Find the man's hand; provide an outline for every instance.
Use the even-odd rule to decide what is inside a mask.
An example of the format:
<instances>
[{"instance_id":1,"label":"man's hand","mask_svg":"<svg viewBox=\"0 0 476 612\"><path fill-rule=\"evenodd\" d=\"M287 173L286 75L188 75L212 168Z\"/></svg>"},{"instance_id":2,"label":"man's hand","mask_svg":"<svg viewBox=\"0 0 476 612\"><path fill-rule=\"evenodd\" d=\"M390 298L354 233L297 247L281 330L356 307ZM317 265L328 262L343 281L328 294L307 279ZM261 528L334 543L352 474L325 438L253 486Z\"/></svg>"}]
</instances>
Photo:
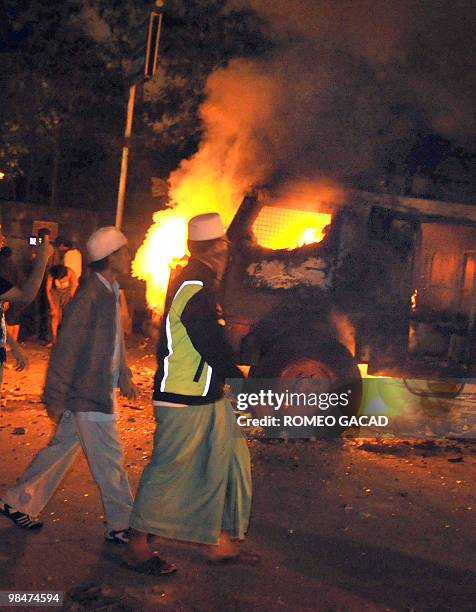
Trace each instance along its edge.
<instances>
[{"instance_id":1,"label":"man's hand","mask_svg":"<svg viewBox=\"0 0 476 612\"><path fill-rule=\"evenodd\" d=\"M12 355L16 362L16 368L15 366L16 371L21 371L27 368L29 364L28 359L24 351L20 347L18 343L12 337L8 332L7 335L7 341L10 346Z\"/></svg>"},{"instance_id":2,"label":"man's hand","mask_svg":"<svg viewBox=\"0 0 476 612\"><path fill-rule=\"evenodd\" d=\"M12 346L12 354L16 362L15 371L22 371L29 367L29 362L26 353L18 346L14 348Z\"/></svg>"},{"instance_id":3,"label":"man's hand","mask_svg":"<svg viewBox=\"0 0 476 612\"><path fill-rule=\"evenodd\" d=\"M119 387L121 395L132 401L137 399L138 395L138 389L134 383L131 377L125 376L123 380L120 381L120 385Z\"/></svg>"},{"instance_id":4,"label":"man's hand","mask_svg":"<svg viewBox=\"0 0 476 612\"><path fill-rule=\"evenodd\" d=\"M56 423L59 423L63 415L64 411L63 407L57 404L49 404L46 406L48 417Z\"/></svg>"},{"instance_id":5,"label":"man's hand","mask_svg":"<svg viewBox=\"0 0 476 612\"><path fill-rule=\"evenodd\" d=\"M50 244L48 235L45 236L43 236L43 240L41 244L37 248L38 255L45 261L49 259L54 253L54 247Z\"/></svg>"},{"instance_id":6,"label":"man's hand","mask_svg":"<svg viewBox=\"0 0 476 612\"><path fill-rule=\"evenodd\" d=\"M129 367L122 367L119 378L118 385L121 395L125 397L130 400L136 400L138 395L138 390L134 383L132 377L132 373Z\"/></svg>"}]
</instances>

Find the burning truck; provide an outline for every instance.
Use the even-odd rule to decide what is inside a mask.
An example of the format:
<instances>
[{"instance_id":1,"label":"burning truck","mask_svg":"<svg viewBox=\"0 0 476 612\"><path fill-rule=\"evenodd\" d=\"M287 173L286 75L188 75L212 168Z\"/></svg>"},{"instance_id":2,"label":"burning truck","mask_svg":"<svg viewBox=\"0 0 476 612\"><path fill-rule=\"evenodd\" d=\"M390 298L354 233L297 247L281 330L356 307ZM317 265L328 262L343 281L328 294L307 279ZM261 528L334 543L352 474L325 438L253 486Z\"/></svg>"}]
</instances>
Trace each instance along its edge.
<instances>
[{"instance_id":1,"label":"burning truck","mask_svg":"<svg viewBox=\"0 0 476 612\"><path fill-rule=\"evenodd\" d=\"M250 376L259 379L292 380L302 392L307 381L320 380L335 386L352 384L359 390L362 364L367 364L367 374L403 378L414 393L454 397L462 388L461 380L474 375L476 298L476 210L473 206L347 190L325 200L299 198L276 202L264 191L256 192L244 198L228 229L231 246L231 256L222 291L221 301L229 337L241 364L251 365ZM185 219L171 218L170 222L180 229L180 243L185 243ZM359 393L355 393L350 412L358 412ZM175 262L184 249L175 242ZM165 291L166 281L162 272L160 281Z\"/></svg>"},{"instance_id":2,"label":"burning truck","mask_svg":"<svg viewBox=\"0 0 476 612\"><path fill-rule=\"evenodd\" d=\"M476 296L476 209L470 206L385 195L349 191L338 201L322 201L304 209L272 206L261 193L245 197L228 230L232 246L232 255L223 290L223 309L231 341L242 363L252 365L251 375L259 378L358 380L360 376L357 364L367 364L368 374L404 378L417 394L454 395L462 388L459 380L474 375ZM282 247L301 231L302 223L307 226L300 239L311 237L310 244L301 244L294 248L273 248L277 242ZM422 387L416 380L426 381Z\"/></svg>"}]
</instances>

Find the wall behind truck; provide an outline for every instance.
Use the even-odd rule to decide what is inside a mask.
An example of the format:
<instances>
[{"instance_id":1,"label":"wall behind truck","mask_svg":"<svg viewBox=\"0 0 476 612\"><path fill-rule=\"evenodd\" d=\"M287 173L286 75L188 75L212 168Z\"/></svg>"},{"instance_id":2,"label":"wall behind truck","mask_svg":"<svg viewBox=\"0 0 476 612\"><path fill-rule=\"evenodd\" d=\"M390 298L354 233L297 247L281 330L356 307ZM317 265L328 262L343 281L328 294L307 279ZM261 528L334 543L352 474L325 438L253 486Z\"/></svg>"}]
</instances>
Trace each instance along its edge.
<instances>
[{"instance_id":1,"label":"wall behind truck","mask_svg":"<svg viewBox=\"0 0 476 612\"><path fill-rule=\"evenodd\" d=\"M418 291L417 304L418 309L444 310L453 313L461 313L469 315L472 301L474 297L474 287L476 267L476 227L469 227L444 223L421 223L421 243L417 274L418 284Z\"/></svg>"}]
</instances>

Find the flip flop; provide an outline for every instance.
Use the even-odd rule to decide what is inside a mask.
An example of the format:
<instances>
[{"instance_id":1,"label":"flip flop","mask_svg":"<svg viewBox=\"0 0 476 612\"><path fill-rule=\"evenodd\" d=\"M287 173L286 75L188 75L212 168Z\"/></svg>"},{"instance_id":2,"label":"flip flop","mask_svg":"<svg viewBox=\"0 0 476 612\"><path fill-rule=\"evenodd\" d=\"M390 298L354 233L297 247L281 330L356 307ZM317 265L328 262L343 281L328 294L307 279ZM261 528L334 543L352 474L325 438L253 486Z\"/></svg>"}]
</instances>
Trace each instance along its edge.
<instances>
[{"instance_id":1,"label":"flip flop","mask_svg":"<svg viewBox=\"0 0 476 612\"><path fill-rule=\"evenodd\" d=\"M168 562L158 556L154 556L145 561L138 564L131 564L125 561L121 564L128 569L145 575L154 576L160 576L167 575L177 572L177 567L175 564Z\"/></svg>"},{"instance_id":2,"label":"flip flop","mask_svg":"<svg viewBox=\"0 0 476 612\"><path fill-rule=\"evenodd\" d=\"M241 552L235 556L225 557L221 557L214 559L208 559L207 562L208 564L217 566L224 565L240 565L257 566L261 561L260 555L245 552Z\"/></svg>"},{"instance_id":3,"label":"flip flop","mask_svg":"<svg viewBox=\"0 0 476 612\"><path fill-rule=\"evenodd\" d=\"M122 529L116 530L106 531L104 535L105 540L111 542L119 544L128 544L130 539L130 529Z\"/></svg>"}]
</instances>

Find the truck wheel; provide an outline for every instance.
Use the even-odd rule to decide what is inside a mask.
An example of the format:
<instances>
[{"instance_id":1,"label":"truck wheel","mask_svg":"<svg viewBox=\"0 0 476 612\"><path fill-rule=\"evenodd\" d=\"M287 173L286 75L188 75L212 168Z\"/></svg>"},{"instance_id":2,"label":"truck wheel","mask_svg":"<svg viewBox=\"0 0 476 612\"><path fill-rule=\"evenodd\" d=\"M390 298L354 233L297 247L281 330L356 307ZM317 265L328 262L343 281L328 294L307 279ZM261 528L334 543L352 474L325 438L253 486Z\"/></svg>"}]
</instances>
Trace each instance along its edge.
<instances>
[{"instance_id":1,"label":"truck wheel","mask_svg":"<svg viewBox=\"0 0 476 612\"><path fill-rule=\"evenodd\" d=\"M273 347L250 372L250 376L257 379L266 379L265 387L272 387L274 392L283 393L287 392L291 393L317 396L324 399L321 403L321 407L296 405L295 401L290 401L279 416L310 416L336 417L336 427L330 425L313 427L313 436L322 437L334 437L344 431L345 427L339 424L339 417L356 415L361 405L362 393L362 382L359 370L350 352L342 345L334 340L328 339L322 341L305 339L289 339ZM257 416L269 415L270 411L261 406L254 410ZM326 395L329 400L331 395L335 404L336 394L339 398L338 405L332 406L325 401ZM293 427L288 432L291 437L309 437L309 435L295 436L297 430ZM333 423L331 418L326 423Z\"/></svg>"}]
</instances>

